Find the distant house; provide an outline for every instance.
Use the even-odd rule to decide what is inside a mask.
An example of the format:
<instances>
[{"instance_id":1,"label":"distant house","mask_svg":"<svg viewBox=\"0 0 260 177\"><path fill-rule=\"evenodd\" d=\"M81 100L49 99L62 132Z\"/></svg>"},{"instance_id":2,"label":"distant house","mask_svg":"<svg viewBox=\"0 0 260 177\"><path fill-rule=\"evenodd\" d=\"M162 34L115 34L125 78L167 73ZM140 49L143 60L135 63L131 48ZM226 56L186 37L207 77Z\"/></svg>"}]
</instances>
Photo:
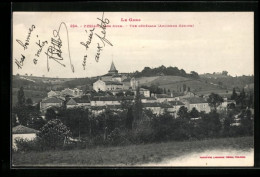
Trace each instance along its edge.
<instances>
[{"instance_id":1,"label":"distant house","mask_svg":"<svg viewBox=\"0 0 260 177\"><path fill-rule=\"evenodd\" d=\"M154 97L142 97L141 99L142 103L153 103L157 102L157 99Z\"/></svg>"},{"instance_id":2,"label":"distant house","mask_svg":"<svg viewBox=\"0 0 260 177\"><path fill-rule=\"evenodd\" d=\"M232 104L236 105L236 101L234 100L230 100L227 98L223 98L224 101L223 101L221 105L219 105L217 109L222 110L222 109L226 109L229 104L234 103Z\"/></svg>"},{"instance_id":3,"label":"distant house","mask_svg":"<svg viewBox=\"0 0 260 177\"><path fill-rule=\"evenodd\" d=\"M190 91L185 91L183 96L180 96L180 98L185 98L194 97L198 97L200 96L195 93Z\"/></svg>"},{"instance_id":4,"label":"distant house","mask_svg":"<svg viewBox=\"0 0 260 177\"><path fill-rule=\"evenodd\" d=\"M122 104L120 103L122 99L116 97L110 96L108 97L95 97L91 99L90 104L92 106L99 106L114 105L118 105Z\"/></svg>"},{"instance_id":5,"label":"distant house","mask_svg":"<svg viewBox=\"0 0 260 177\"><path fill-rule=\"evenodd\" d=\"M89 98L85 96L86 97L80 97L70 98L66 104L66 107L69 108L79 107L88 108L90 107L90 100Z\"/></svg>"},{"instance_id":6,"label":"distant house","mask_svg":"<svg viewBox=\"0 0 260 177\"><path fill-rule=\"evenodd\" d=\"M17 146L15 142L15 140L20 139L28 140L32 140L36 138L36 133L40 132L34 129L30 128L20 125L17 126L12 128L12 148L15 150L17 150Z\"/></svg>"},{"instance_id":7,"label":"distant house","mask_svg":"<svg viewBox=\"0 0 260 177\"><path fill-rule=\"evenodd\" d=\"M67 101L66 106L68 108L72 108L77 107L77 102L72 98L71 98Z\"/></svg>"},{"instance_id":8,"label":"distant house","mask_svg":"<svg viewBox=\"0 0 260 177\"><path fill-rule=\"evenodd\" d=\"M91 113L95 115L95 116L99 116L98 115L105 112L107 108L108 109L115 111L122 111L121 105L107 105L105 106L91 106L91 110L90 108Z\"/></svg>"},{"instance_id":9,"label":"distant house","mask_svg":"<svg viewBox=\"0 0 260 177\"><path fill-rule=\"evenodd\" d=\"M144 103L142 104L144 109L148 109L152 111L153 113L154 114L159 115L164 113L164 111L161 107L161 104L157 103Z\"/></svg>"},{"instance_id":10,"label":"distant house","mask_svg":"<svg viewBox=\"0 0 260 177\"><path fill-rule=\"evenodd\" d=\"M150 97L150 90L142 88L140 88L139 91L140 94L146 97ZM133 91L136 96L136 90Z\"/></svg>"},{"instance_id":11,"label":"distant house","mask_svg":"<svg viewBox=\"0 0 260 177\"><path fill-rule=\"evenodd\" d=\"M172 106L170 104L160 103L144 103L142 104L144 109L148 109L152 111L154 114L159 115L163 114L163 113L167 112L171 113L172 111Z\"/></svg>"},{"instance_id":12,"label":"distant house","mask_svg":"<svg viewBox=\"0 0 260 177\"><path fill-rule=\"evenodd\" d=\"M45 99L40 102L40 109L41 111L45 111L47 109L51 107L59 107L63 106L64 102L62 99L54 97L50 97L50 98Z\"/></svg>"},{"instance_id":13,"label":"distant house","mask_svg":"<svg viewBox=\"0 0 260 177\"><path fill-rule=\"evenodd\" d=\"M130 80L132 79L129 78L127 78L123 80L122 79L123 89L129 89L131 87L130 84Z\"/></svg>"},{"instance_id":14,"label":"distant house","mask_svg":"<svg viewBox=\"0 0 260 177\"><path fill-rule=\"evenodd\" d=\"M156 94L155 96L159 103L160 102L165 102L174 101L178 101L179 99L179 97L173 97L169 95L165 94Z\"/></svg>"},{"instance_id":15,"label":"distant house","mask_svg":"<svg viewBox=\"0 0 260 177\"><path fill-rule=\"evenodd\" d=\"M193 109L191 108L196 108L199 112L204 111L207 113L211 112L210 111L210 107L208 103L205 99L198 97L188 97L190 98L185 98L181 100L185 105L188 109L190 111Z\"/></svg>"},{"instance_id":16,"label":"distant house","mask_svg":"<svg viewBox=\"0 0 260 177\"><path fill-rule=\"evenodd\" d=\"M47 93L48 97L52 97L60 95L60 92L59 91L55 91L51 90L51 91Z\"/></svg>"},{"instance_id":17,"label":"distant house","mask_svg":"<svg viewBox=\"0 0 260 177\"><path fill-rule=\"evenodd\" d=\"M83 91L77 88L71 89L67 88L61 91L62 96L63 95L67 95L76 97L81 96L83 95Z\"/></svg>"},{"instance_id":18,"label":"distant house","mask_svg":"<svg viewBox=\"0 0 260 177\"><path fill-rule=\"evenodd\" d=\"M93 84L93 88L96 92L101 91L110 91L119 89L123 89L123 84L119 82L115 81L105 81L99 80L94 83Z\"/></svg>"},{"instance_id":19,"label":"distant house","mask_svg":"<svg viewBox=\"0 0 260 177\"><path fill-rule=\"evenodd\" d=\"M180 108L181 107L186 105L180 101L170 101L168 102L172 105L172 109L170 109L170 110L173 116L174 115L176 119L177 115L177 114Z\"/></svg>"}]
</instances>

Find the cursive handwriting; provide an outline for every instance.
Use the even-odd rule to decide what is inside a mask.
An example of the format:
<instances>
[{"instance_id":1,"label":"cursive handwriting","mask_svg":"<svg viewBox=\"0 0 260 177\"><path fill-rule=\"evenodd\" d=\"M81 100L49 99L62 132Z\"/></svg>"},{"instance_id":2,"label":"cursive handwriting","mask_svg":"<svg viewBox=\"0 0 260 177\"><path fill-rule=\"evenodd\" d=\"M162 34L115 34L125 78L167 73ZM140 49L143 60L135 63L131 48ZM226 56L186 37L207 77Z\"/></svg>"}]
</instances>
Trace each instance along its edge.
<instances>
[{"instance_id":1,"label":"cursive handwriting","mask_svg":"<svg viewBox=\"0 0 260 177\"><path fill-rule=\"evenodd\" d=\"M55 61L61 65L61 66L66 67L66 65L60 62L63 60L64 60L62 54L61 45L62 47L62 41L59 34L60 32L60 31L62 24L65 28L67 36L68 48L69 57L71 69L73 73L74 71L74 67L71 61L70 51L68 30L66 24L63 22L61 22L61 23L58 30L53 30L53 37L51 38L51 42L52 46L49 46L46 53L45 51L45 53L47 56L47 68L48 72L50 70L49 63L49 59L51 59Z\"/></svg>"},{"instance_id":2,"label":"cursive handwriting","mask_svg":"<svg viewBox=\"0 0 260 177\"><path fill-rule=\"evenodd\" d=\"M96 62L98 62L100 57L100 54L103 48L103 46L102 48L98 42L97 45L97 52L95 58Z\"/></svg>"},{"instance_id":3,"label":"cursive handwriting","mask_svg":"<svg viewBox=\"0 0 260 177\"><path fill-rule=\"evenodd\" d=\"M92 39L94 30L96 29L94 27L93 29L88 31L90 31L90 33L88 37L88 42L87 40L84 44L84 42L80 42L81 45L85 46L86 50L88 49L90 44L91 44ZM82 65L84 70L85 70L86 65L87 55L85 55L83 61ZM87 34L87 30L85 30L86 32Z\"/></svg>"},{"instance_id":4,"label":"cursive handwriting","mask_svg":"<svg viewBox=\"0 0 260 177\"><path fill-rule=\"evenodd\" d=\"M85 46L86 50L88 49L90 44L91 44L92 39L94 30L96 29L94 27L93 29L88 31L90 31L90 33L88 37L88 41L85 42L87 43L81 42L79 43L84 46ZM86 32L87 34L87 30L85 30Z\"/></svg>"},{"instance_id":5,"label":"cursive handwriting","mask_svg":"<svg viewBox=\"0 0 260 177\"><path fill-rule=\"evenodd\" d=\"M32 25L29 29L29 31L27 35L27 37L24 44L21 40L17 39L16 40L24 49L25 51L27 48L27 47L29 44L32 31L35 29L35 25Z\"/></svg>"},{"instance_id":6,"label":"cursive handwriting","mask_svg":"<svg viewBox=\"0 0 260 177\"><path fill-rule=\"evenodd\" d=\"M99 24L101 25L97 24L102 30L101 33L103 34L102 37L96 33L95 33L98 38L102 41L104 47L106 43L110 45L111 46L113 46L111 42L110 41L106 39L106 25L108 25L110 21L106 18L104 20L104 13L103 11L102 18L103 19L98 18L96 19L100 20L101 23Z\"/></svg>"},{"instance_id":7,"label":"cursive handwriting","mask_svg":"<svg viewBox=\"0 0 260 177\"><path fill-rule=\"evenodd\" d=\"M36 44L39 48L36 53L35 56L37 57L33 59L34 64L37 64L38 59L36 58L39 58L43 48L45 45L46 44L48 44L48 41L42 41L41 43L40 39L37 43L36 41ZM38 35L37 36L38 38Z\"/></svg>"},{"instance_id":8,"label":"cursive handwriting","mask_svg":"<svg viewBox=\"0 0 260 177\"><path fill-rule=\"evenodd\" d=\"M21 54L21 57L19 62L16 58L15 60L16 66L17 64L18 69L22 69L23 63L25 59L25 56Z\"/></svg>"}]
</instances>

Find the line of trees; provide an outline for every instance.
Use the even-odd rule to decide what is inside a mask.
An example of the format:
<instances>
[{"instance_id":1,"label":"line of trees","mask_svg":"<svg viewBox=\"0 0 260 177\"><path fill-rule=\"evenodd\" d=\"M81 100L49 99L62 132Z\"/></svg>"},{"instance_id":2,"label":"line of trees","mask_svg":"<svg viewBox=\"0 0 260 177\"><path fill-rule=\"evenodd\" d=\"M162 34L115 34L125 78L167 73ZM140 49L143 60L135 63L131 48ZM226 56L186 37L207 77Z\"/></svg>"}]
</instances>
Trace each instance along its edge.
<instances>
[{"instance_id":1,"label":"line of trees","mask_svg":"<svg viewBox=\"0 0 260 177\"><path fill-rule=\"evenodd\" d=\"M132 75L135 77L148 77L153 76L164 75L179 76L192 78L197 79L199 79L199 76L197 72L193 71L189 72L191 73L186 73L186 71L182 69L178 69L178 67L166 67L162 65L162 66L154 68L146 67L141 71L142 72L137 71Z\"/></svg>"}]
</instances>

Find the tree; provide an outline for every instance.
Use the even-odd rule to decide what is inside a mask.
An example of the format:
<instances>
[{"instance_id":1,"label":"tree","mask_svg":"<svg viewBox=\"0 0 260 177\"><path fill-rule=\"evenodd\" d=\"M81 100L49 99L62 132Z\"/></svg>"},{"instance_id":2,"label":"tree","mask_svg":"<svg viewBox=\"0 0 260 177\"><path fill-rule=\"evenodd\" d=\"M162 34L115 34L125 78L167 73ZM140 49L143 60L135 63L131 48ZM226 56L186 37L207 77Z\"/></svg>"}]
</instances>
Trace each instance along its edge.
<instances>
[{"instance_id":1,"label":"tree","mask_svg":"<svg viewBox=\"0 0 260 177\"><path fill-rule=\"evenodd\" d=\"M197 79L199 78L199 76L197 72L193 71L190 72L192 78Z\"/></svg>"},{"instance_id":2,"label":"tree","mask_svg":"<svg viewBox=\"0 0 260 177\"><path fill-rule=\"evenodd\" d=\"M199 113L197 109L196 109L194 106L190 112L190 116L191 118L195 118L199 117Z\"/></svg>"},{"instance_id":3,"label":"tree","mask_svg":"<svg viewBox=\"0 0 260 177\"><path fill-rule=\"evenodd\" d=\"M36 118L40 117L40 113L38 109L37 108L37 107L30 105L18 105L20 104L16 105L13 109L13 113L17 115L19 122L21 125L28 126L30 121L31 121L32 118Z\"/></svg>"},{"instance_id":4,"label":"tree","mask_svg":"<svg viewBox=\"0 0 260 177\"><path fill-rule=\"evenodd\" d=\"M167 89L163 88L163 93L166 94L166 90Z\"/></svg>"},{"instance_id":5,"label":"tree","mask_svg":"<svg viewBox=\"0 0 260 177\"><path fill-rule=\"evenodd\" d=\"M45 115L45 119L48 121L54 119L56 119L57 115L54 109L55 108L48 108L46 111Z\"/></svg>"},{"instance_id":6,"label":"tree","mask_svg":"<svg viewBox=\"0 0 260 177\"><path fill-rule=\"evenodd\" d=\"M28 105L32 105L33 103L32 99L31 98L27 98L26 101L27 106Z\"/></svg>"},{"instance_id":7,"label":"tree","mask_svg":"<svg viewBox=\"0 0 260 177\"><path fill-rule=\"evenodd\" d=\"M187 87L186 84L183 84L183 92L185 92Z\"/></svg>"},{"instance_id":8,"label":"tree","mask_svg":"<svg viewBox=\"0 0 260 177\"><path fill-rule=\"evenodd\" d=\"M29 121L28 126L29 127L34 129L39 130L46 124L46 121L41 117L35 117L37 118L33 118Z\"/></svg>"},{"instance_id":9,"label":"tree","mask_svg":"<svg viewBox=\"0 0 260 177\"><path fill-rule=\"evenodd\" d=\"M235 109L235 107L236 107L234 103L231 103L227 105L227 109Z\"/></svg>"},{"instance_id":10,"label":"tree","mask_svg":"<svg viewBox=\"0 0 260 177\"><path fill-rule=\"evenodd\" d=\"M66 126L58 119L55 119L48 121L41 129L39 133L37 133L37 137L39 141L44 149L55 149L60 148L64 145L66 141L70 136L71 135L70 131L67 126Z\"/></svg>"},{"instance_id":11,"label":"tree","mask_svg":"<svg viewBox=\"0 0 260 177\"><path fill-rule=\"evenodd\" d=\"M226 75L228 75L228 72L226 71L222 71L222 75L228 76Z\"/></svg>"},{"instance_id":12,"label":"tree","mask_svg":"<svg viewBox=\"0 0 260 177\"><path fill-rule=\"evenodd\" d=\"M19 125L17 121L17 119L16 114L12 113L12 127L14 127L18 125Z\"/></svg>"},{"instance_id":13,"label":"tree","mask_svg":"<svg viewBox=\"0 0 260 177\"><path fill-rule=\"evenodd\" d=\"M238 98L238 103L241 105L242 109L245 108L246 102L246 95L244 89L244 87L240 93L240 94Z\"/></svg>"},{"instance_id":14,"label":"tree","mask_svg":"<svg viewBox=\"0 0 260 177\"><path fill-rule=\"evenodd\" d=\"M126 119L125 126L127 129L132 130L134 117L133 114L133 108L131 107L129 107L127 111L127 115Z\"/></svg>"},{"instance_id":15,"label":"tree","mask_svg":"<svg viewBox=\"0 0 260 177\"><path fill-rule=\"evenodd\" d=\"M236 101L238 97L237 93L236 92L235 88L233 88L233 91L231 96L231 100L235 100Z\"/></svg>"},{"instance_id":16,"label":"tree","mask_svg":"<svg viewBox=\"0 0 260 177\"><path fill-rule=\"evenodd\" d=\"M137 126L138 120L139 122L142 117L142 105L141 98L140 89L141 88L137 87L136 93L134 101L134 105L133 109L134 119L133 123L135 127Z\"/></svg>"},{"instance_id":17,"label":"tree","mask_svg":"<svg viewBox=\"0 0 260 177\"><path fill-rule=\"evenodd\" d=\"M187 107L183 106L181 106L177 114L180 118L189 118L188 111Z\"/></svg>"},{"instance_id":18,"label":"tree","mask_svg":"<svg viewBox=\"0 0 260 177\"><path fill-rule=\"evenodd\" d=\"M213 93L212 92L209 96L208 100L207 100L209 104L209 106L213 108L215 110L216 110L218 106L222 104L224 100L223 99L220 95Z\"/></svg>"},{"instance_id":19,"label":"tree","mask_svg":"<svg viewBox=\"0 0 260 177\"><path fill-rule=\"evenodd\" d=\"M20 91L19 89L17 96L18 100L18 104L20 105L24 105L25 103L25 97L23 87L20 87Z\"/></svg>"}]
</instances>

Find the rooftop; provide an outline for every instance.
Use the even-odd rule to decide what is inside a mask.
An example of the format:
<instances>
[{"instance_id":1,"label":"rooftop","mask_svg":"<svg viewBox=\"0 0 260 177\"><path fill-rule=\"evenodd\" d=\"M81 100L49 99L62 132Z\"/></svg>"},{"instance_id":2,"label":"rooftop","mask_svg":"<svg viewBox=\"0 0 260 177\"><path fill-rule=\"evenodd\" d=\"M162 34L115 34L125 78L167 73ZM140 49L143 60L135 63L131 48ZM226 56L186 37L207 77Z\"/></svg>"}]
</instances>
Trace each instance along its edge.
<instances>
[{"instance_id":1,"label":"rooftop","mask_svg":"<svg viewBox=\"0 0 260 177\"><path fill-rule=\"evenodd\" d=\"M48 98L42 101L42 103L60 103L64 102L60 99L55 97L50 97L52 98Z\"/></svg>"},{"instance_id":2,"label":"rooftop","mask_svg":"<svg viewBox=\"0 0 260 177\"><path fill-rule=\"evenodd\" d=\"M12 133L15 134L24 134L37 133L38 131L34 129L30 128L20 125L17 126L12 128Z\"/></svg>"},{"instance_id":3,"label":"rooftop","mask_svg":"<svg viewBox=\"0 0 260 177\"><path fill-rule=\"evenodd\" d=\"M72 97L67 103L66 105L77 105L77 103Z\"/></svg>"},{"instance_id":4,"label":"rooftop","mask_svg":"<svg viewBox=\"0 0 260 177\"><path fill-rule=\"evenodd\" d=\"M175 105L185 105L185 104L179 101L170 101L168 102L174 106Z\"/></svg>"},{"instance_id":5,"label":"rooftop","mask_svg":"<svg viewBox=\"0 0 260 177\"><path fill-rule=\"evenodd\" d=\"M156 97L159 98L174 98L170 96L171 95L163 94L156 94Z\"/></svg>"},{"instance_id":6,"label":"rooftop","mask_svg":"<svg viewBox=\"0 0 260 177\"><path fill-rule=\"evenodd\" d=\"M208 102L204 99L199 97L191 97L187 98L185 98L183 99L187 101L191 104L202 103L206 103Z\"/></svg>"},{"instance_id":7,"label":"rooftop","mask_svg":"<svg viewBox=\"0 0 260 177\"><path fill-rule=\"evenodd\" d=\"M103 81L107 84L105 85L124 85L122 83L114 81Z\"/></svg>"},{"instance_id":8,"label":"rooftop","mask_svg":"<svg viewBox=\"0 0 260 177\"><path fill-rule=\"evenodd\" d=\"M112 96L106 97L101 96L99 97L93 97L91 101L121 101L122 99L123 98L113 97Z\"/></svg>"},{"instance_id":9,"label":"rooftop","mask_svg":"<svg viewBox=\"0 0 260 177\"><path fill-rule=\"evenodd\" d=\"M141 104L145 107L155 107L168 108L172 108L172 106L168 104L160 103L143 103Z\"/></svg>"}]
</instances>

